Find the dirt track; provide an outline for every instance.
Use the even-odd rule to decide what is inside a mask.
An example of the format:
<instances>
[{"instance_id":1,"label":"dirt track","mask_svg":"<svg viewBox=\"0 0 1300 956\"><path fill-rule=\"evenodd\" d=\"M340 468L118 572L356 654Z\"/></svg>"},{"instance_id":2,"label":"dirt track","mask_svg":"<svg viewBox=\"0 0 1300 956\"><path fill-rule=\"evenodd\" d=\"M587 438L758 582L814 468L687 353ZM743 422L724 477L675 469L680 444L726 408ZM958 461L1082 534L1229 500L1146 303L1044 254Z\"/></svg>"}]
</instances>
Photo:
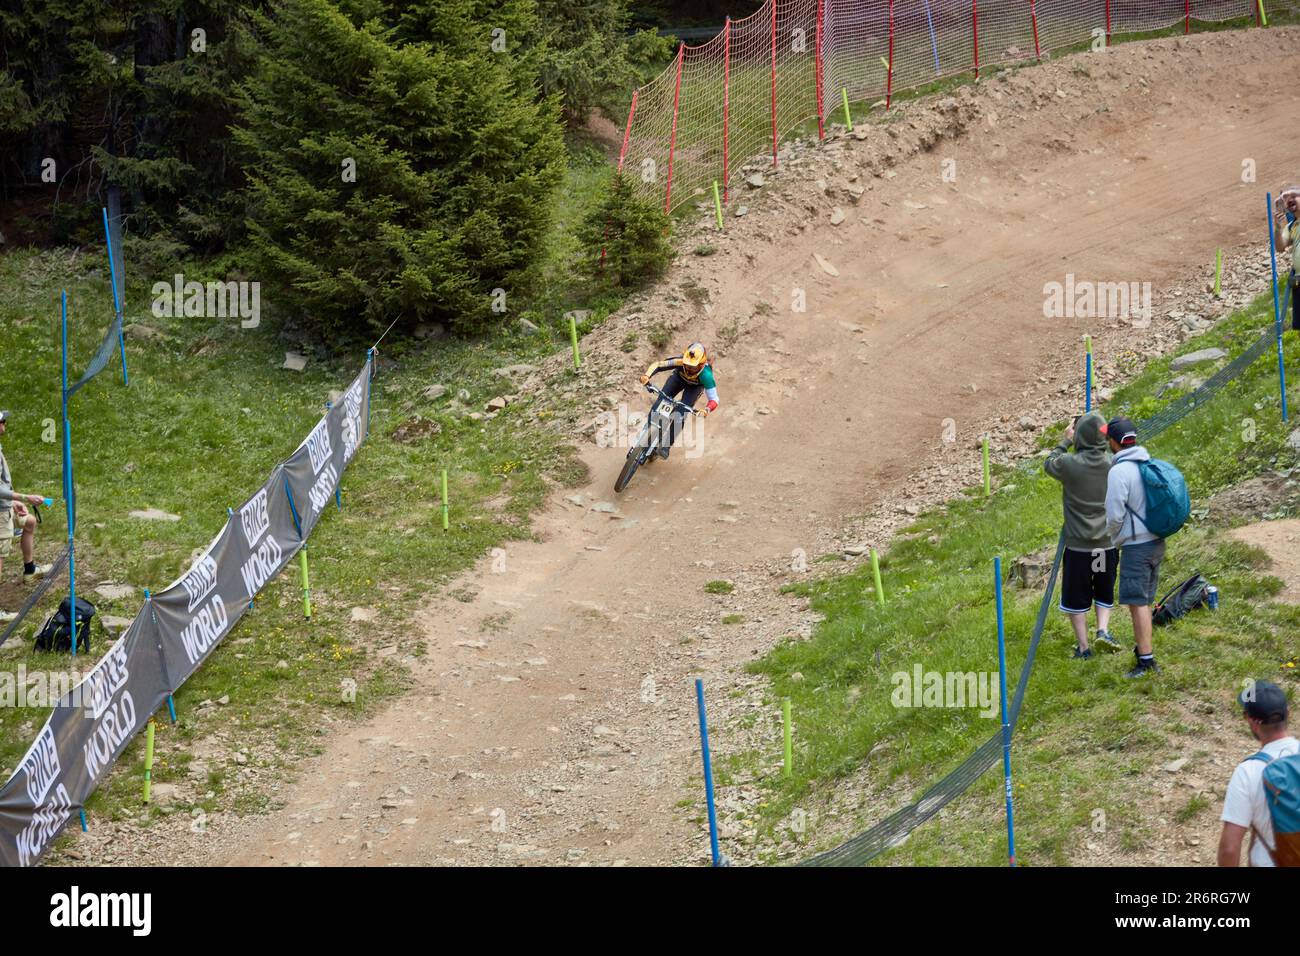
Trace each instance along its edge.
<instances>
[{"instance_id":1,"label":"dirt track","mask_svg":"<svg viewBox=\"0 0 1300 956\"><path fill-rule=\"evenodd\" d=\"M218 820L186 853L201 862L255 864L677 863L702 861L708 843L678 804L694 798L699 766L691 677L723 695L745 663L798 625L798 608L772 610L770 566L800 548L815 556L836 531L900 485L939 449L944 419L953 419L961 447L1001 415L1017 416L1039 399L1041 370L1091 332L1101 360L1135 331L1112 323L1042 318L1044 282L1077 279L1151 282L1155 290L1185 280L1220 247L1235 248L1262 232L1263 190L1299 176L1284 135L1300 106L1278 69L1300 52L1300 31L1275 30L1203 35L1070 58L983 85L948 105L915 104L894 125L902 139L949 122L967 130L873 175L856 158L884 133L826 154L820 172L791 170L758 192L736 189L753 211L733 223L717 257L681 266L707 277L712 307L676 336L710 342L737 317L742 335L718 365L723 408L707 423L705 455L644 470L618 500L611 491L622 453L587 446L594 481L584 497L618 504L615 517L557 498L539 522L540 543L511 547L504 573L492 573L487 559L465 581L480 592L472 604L437 598L417 619L430 638L430 653L415 664L416 688L365 726L336 731L270 816ZM616 316L588 345L594 368L619 369L628 383L620 398L641 409L634 376L647 354L623 355L615 347L625 330ZM739 596L767 594L744 628L721 626L703 583L720 577L740 581ZM827 198L814 184L821 174L835 191L857 173L868 190L859 203ZM807 314L788 310L795 287L807 290ZM1256 161L1259 186L1240 182L1244 159ZM956 183L941 182L941 160L956 160ZM813 259L816 252L840 272L831 277ZM831 226L828 210L839 205L847 220ZM760 299L776 311L754 315Z\"/></svg>"}]
</instances>

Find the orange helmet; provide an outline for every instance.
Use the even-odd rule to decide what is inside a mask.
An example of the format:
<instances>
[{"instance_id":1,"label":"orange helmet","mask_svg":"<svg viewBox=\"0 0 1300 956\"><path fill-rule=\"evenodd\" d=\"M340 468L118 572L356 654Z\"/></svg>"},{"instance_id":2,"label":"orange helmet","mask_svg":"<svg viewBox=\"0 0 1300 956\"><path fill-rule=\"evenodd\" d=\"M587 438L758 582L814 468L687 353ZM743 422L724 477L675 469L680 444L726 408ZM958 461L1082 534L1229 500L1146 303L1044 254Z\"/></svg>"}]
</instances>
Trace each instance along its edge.
<instances>
[{"instance_id":1,"label":"orange helmet","mask_svg":"<svg viewBox=\"0 0 1300 956\"><path fill-rule=\"evenodd\" d=\"M697 342L691 344L685 351L681 360L683 366L693 374L698 373L708 361L707 353L704 345Z\"/></svg>"}]
</instances>

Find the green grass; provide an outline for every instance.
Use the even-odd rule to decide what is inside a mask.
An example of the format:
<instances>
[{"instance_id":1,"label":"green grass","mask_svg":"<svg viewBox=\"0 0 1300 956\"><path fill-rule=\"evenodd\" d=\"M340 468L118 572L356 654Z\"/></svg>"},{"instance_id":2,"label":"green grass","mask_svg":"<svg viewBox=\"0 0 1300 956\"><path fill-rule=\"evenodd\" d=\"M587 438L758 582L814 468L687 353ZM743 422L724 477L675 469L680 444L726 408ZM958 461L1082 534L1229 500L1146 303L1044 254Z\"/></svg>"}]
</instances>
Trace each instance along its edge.
<instances>
[{"instance_id":1,"label":"green grass","mask_svg":"<svg viewBox=\"0 0 1300 956\"><path fill-rule=\"evenodd\" d=\"M730 594L734 589L734 583L724 580L716 580L705 583L704 587L704 592L712 594Z\"/></svg>"},{"instance_id":2,"label":"green grass","mask_svg":"<svg viewBox=\"0 0 1300 956\"><path fill-rule=\"evenodd\" d=\"M1208 495L1251 476L1297 464L1284 439L1293 427L1280 422L1276 361L1269 352L1210 401L1150 443L1152 453L1179 465L1194 495L1193 522L1170 541L1161 590L1199 570L1220 587L1225 599L1218 613L1197 612L1155 636L1164 673L1157 679L1133 685L1121 677L1132 657L1103 655L1084 666L1068 658L1074 640L1063 614L1051 611L1018 728L1015 761L1018 851L1026 864L1059 864L1086 834L1093 810L1101 808L1127 844L1139 842L1145 808L1135 782L1161 756L1197 742L1197 729L1186 714L1213 714L1218 722L1232 721L1231 694L1245 677L1265 677L1293 685L1300 608L1270 601L1282 583L1268 575L1264 553L1222 536L1232 518L1203 512ZM751 668L772 681L768 703L775 714L783 696L792 697L796 728L795 773L787 780L772 772L761 777L765 803L761 832L778 838L793 809L823 805L839 781L864 774L872 794L892 785L918 795L997 730L997 720L979 717L976 709L896 708L891 699L895 671L997 672L992 569L997 554L1009 579L1015 558L1051 547L1060 526L1060 488L1034 460L1002 474L990 499L975 487L940 509L924 515L881 558L889 602L881 609L870 600L870 568L816 581L805 590L824 619L810 640L780 644ZM881 861L913 864L1004 864L1005 836L999 829L1000 781L988 773L949 813L925 825ZM1271 323L1271 298L1266 296L1178 351L1218 345L1235 355ZM1012 689L1025 655L1041 593L1007 584L1006 629ZM1152 363L1105 405L1106 414L1148 415L1165 403L1150 396L1170 376L1167 357ZM856 816L855 832L885 817L895 804L868 800ZM1121 643L1132 640L1128 616L1118 609L1111 626ZM773 739L757 763L775 766L780 742ZM1287 334L1288 366L1295 369L1300 346ZM814 831L807 852L836 842ZM1297 408L1294 384L1288 399Z\"/></svg>"},{"instance_id":3,"label":"green grass","mask_svg":"<svg viewBox=\"0 0 1300 956\"><path fill-rule=\"evenodd\" d=\"M595 147L574 142L567 189L560 190L548 253L532 280L532 298L518 305L542 330L527 336L512 328L483 339L384 343L382 372L373 385L371 435L342 479L343 511L324 515L310 541L313 619L304 622L296 565L268 584L251 612L174 697L180 721L158 720L156 782L185 780L194 745L203 738L223 740L222 751L189 786L199 798L171 809L138 808L144 737L134 741L86 808L92 825L100 814L149 824L172 812L262 809L266 799L236 781L232 749L249 744L248 766L279 776L291 775L295 760L319 748L327 718L361 717L402 692L408 678L399 658L426 653L427 645L409 624L413 610L486 552L532 538L530 519L551 489L585 481L585 466L558 432L534 421L566 411L566 401L553 394L524 395L495 417L474 419L489 398L517 390L491 371L568 347L563 311L580 306L594 310L580 328L592 328L620 303L592 297L573 265L583 254L572 234L611 171ZM117 362L73 397L71 413L78 500L78 588L105 616L135 617L146 589L161 590L175 580L226 521L226 507L237 507L299 443L322 413L330 392L346 385L364 364L364 351L312 360L303 374L279 370L286 347L274 318L246 331L234 320L154 317L150 312L152 277L137 276L127 295L126 324L156 330L148 339L128 333L129 388L123 387ZM58 299L61 288L69 293L72 376L85 367L110 318L112 301L102 249L18 250L0 256L0 323L7 331L0 392L12 417L4 445L19 490L61 498ZM67 670L68 658L30 653L31 635L58 599L56 590L0 652L4 670ZM49 710L0 708L0 768L8 775L30 743ZM38 559L49 560L67 537L60 501L46 516L38 537ZM0 608L16 608L26 596L14 553L0 582ZM450 531L440 528L440 471L450 473ZM107 581L130 585L134 595L110 602L89 591ZM129 511L153 507L181 516L176 523L129 518ZM184 268L188 277L202 278L220 264L197 262ZM352 623L353 607L375 608L375 622ZM90 660L98 659L111 641L97 628ZM357 681L356 702L343 701L343 680ZM433 382L450 390L434 401L421 394ZM472 601L472 580L453 596Z\"/></svg>"}]
</instances>

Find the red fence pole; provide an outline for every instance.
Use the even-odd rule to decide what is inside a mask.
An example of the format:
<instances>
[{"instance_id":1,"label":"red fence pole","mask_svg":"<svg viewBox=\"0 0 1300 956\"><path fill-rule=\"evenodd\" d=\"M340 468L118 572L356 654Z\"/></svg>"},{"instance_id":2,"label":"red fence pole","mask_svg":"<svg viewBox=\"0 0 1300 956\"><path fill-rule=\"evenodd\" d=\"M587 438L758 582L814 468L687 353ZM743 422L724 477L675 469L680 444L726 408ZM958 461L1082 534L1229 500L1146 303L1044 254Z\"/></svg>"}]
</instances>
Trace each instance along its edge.
<instances>
[{"instance_id":1,"label":"red fence pole","mask_svg":"<svg viewBox=\"0 0 1300 956\"><path fill-rule=\"evenodd\" d=\"M974 51L974 64L975 78L979 79L979 55L978 32L978 10L977 6L978 0L972 0L973 43Z\"/></svg>"},{"instance_id":2,"label":"red fence pole","mask_svg":"<svg viewBox=\"0 0 1300 956\"><path fill-rule=\"evenodd\" d=\"M818 0L818 8L815 38L816 104L820 141L825 139L824 120L823 58L823 38L824 0Z\"/></svg>"},{"instance_id":3,"label":"red fence pole","mask_svg":"<svg viewBox=\"0 0 1300 956\"><path fill-rule=\"evenodd\" d=\"M731 17L726 17L724 31L724 67L723 112L722 175L724 200L729 200L729 80L731 25Z\"/></svg>"},{"instance_id":4,"label":"red fence pole","mask_svg":"<svg viewBox=\"0 0 1300 956\"><path fill-rule=\"evenodd\" d=\"M1111 0L1106 0L1105 6L1106 28L1106 46L1110 46L1110 41L1112 29L1111 24Z\"/></svg>"},{"instance_id":5,"label":"red fence pole","mask_svg":"<svg viewBox=\"0 0 1300 956\"><path fill-rule=\"evenodd\" d=\"M675 86L674 104L668 160L667 182L665 204L665 213L669 214L671 210L671 192L675 146L677 136L678 118L682 71L685 43L679 45Z\"/></svg>"},{"instance_id":6,"label":"red fence pole","mask_svg":"<svg viewBox=\"0 0 1300 956\"><path fill-rule=\"evenodd\" d=\"M771 21L771 117L773 152L773 166L777 167L778 161L777 103L776 70L777 42L776 25L777 17L776 0L768 0L772 8Z\"/></svg>"},{"instance_id":7,"label":"red fence pole","mask_svg":"<svg viewBox=\"0 0 1300 956\"><path fill-rule=\"evenodd\" d=\"M889 0L889 28L888 51L887 85L885 107L889 110L892 97L892 82L894 47L895 26L894 13L894 0Z\"/></svg>"},{"instance_id":8,"label":"red fence pole","mask_svg":"<svg viewBox=\"0 0 1300 956\"><path fill-rule=\"evenodd\" d=\"M1185 0L1185 35L1190 32L1190 18L1191 4L1190 0Z\"/></svg>"},{"instance_id":9,"label":"red fence pole","mask_svg":"<svg viewBox=\"0 0 1300 956\"><path fill-rule=\"evenodd\" d=\"M1032 20L1036 59L1041 61L1041 53L1037 20L1036 13L1035 0L1030 0L1031 22Z\"/></svg>"}]
</instances>

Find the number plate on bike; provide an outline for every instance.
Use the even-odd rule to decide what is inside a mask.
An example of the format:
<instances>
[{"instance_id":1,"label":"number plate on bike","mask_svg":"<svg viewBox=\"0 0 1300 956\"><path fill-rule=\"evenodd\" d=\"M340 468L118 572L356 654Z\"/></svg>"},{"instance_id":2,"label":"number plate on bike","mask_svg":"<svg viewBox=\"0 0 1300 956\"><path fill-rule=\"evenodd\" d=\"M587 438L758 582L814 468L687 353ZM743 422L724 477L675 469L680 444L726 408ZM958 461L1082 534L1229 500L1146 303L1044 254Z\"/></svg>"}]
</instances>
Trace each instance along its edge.
<instances>
[{"instance_id":1,"label":"number plate on bike","mask_svg":"<svg viewBox=\"0 0 1300 956\"><path fill-rule=\"evenodd\" d=\"M665 404L660 406L658 413L660 417L667 421L671 421L674 414L674 408L670 405Z\"/></svg>"}]
</instances>

